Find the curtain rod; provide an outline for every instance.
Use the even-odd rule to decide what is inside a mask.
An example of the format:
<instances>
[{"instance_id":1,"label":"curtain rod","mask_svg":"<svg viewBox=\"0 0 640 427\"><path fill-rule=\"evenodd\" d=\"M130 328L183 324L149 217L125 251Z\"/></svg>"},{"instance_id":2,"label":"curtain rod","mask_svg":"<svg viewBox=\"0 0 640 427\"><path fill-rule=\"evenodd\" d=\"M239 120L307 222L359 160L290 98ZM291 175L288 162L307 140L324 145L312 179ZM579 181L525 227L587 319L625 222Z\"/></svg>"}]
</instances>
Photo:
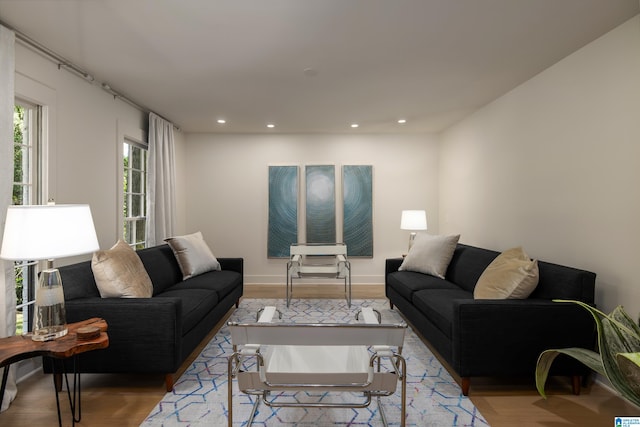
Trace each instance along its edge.
<instances>
[{"instance_id":1,"label":"curtain rod","mask_svg":"<svg viewBox=\"0 0 640 427\"><path fill-rule=\"evenodd\" d=\"M176 130L180 131L180 127L173 123L169 120L157 113L145 107L134 101L125 95L115 90L107 82L95 82L95 77L90 73L45 46L0 20L0 24L15 32L17 41L44 57L57 64L58 69L64 69L81 78L91 84L98 83L103 90L112 95L115 99L117 98L127 103L142 112L148 113L152 112L167 121L171 123Z\"/></svg>"}]
</instances>

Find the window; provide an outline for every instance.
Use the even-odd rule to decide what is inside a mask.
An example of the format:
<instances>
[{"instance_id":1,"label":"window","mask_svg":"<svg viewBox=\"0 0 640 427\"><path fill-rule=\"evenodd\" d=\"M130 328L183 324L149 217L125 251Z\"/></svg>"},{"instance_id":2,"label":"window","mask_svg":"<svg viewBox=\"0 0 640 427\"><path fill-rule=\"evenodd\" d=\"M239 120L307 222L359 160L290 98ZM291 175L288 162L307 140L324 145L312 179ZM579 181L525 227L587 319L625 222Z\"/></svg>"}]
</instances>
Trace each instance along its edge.
<instances>
[{"instance_id":1,"label":"window","mask_svg":"<svg viewBox=\"0 0 640 427\"><path fill-rule=\"evenodd\" d=\"M14 108L14 175L12 205L28 205L41 203L40 197L41 175L40 149L41 121L41 107L21 100L16 100ZM16 335L32 330L33 314L33 305L35 301L36 273L37 262L33 261L15 262L16 288Z\"/></svg>"},{"instance_id":2,"label":"window","mask_svg":"<svg viewBox=\"0 0 640 427\"><path fill-rule=\"evenodd\" d=\"M123 238L131 247L137 250L146 247L146 230L147 208L146 202L147 186L147 148L141 144L125 139L123 146L123 212L124 220L123 229L124 233Z\"/></svg>"}]
</instances>

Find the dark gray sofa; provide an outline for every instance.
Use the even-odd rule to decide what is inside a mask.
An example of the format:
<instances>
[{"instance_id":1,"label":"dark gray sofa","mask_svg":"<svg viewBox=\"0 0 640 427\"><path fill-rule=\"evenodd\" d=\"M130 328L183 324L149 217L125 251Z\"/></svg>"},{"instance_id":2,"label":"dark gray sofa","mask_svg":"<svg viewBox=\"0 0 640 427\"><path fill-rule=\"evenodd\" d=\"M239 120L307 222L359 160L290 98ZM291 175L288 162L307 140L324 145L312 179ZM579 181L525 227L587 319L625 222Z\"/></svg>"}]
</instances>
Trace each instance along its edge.
<instances>
[{"instance_id":1,"label":"dark gray sofa","mask_svg":"<svg viewBox=\"0 0 640 427\"><path fill-rule=\"evenodd\" d=\"M94 317L101 317L107 321L110 344L108 348L83 354L80 361L80 373L164 373L167 391L173 390L173 375L183 362L234 304L238 306L243 290L243 258L217 258L223 270L208 272L183 281L179 265L170 247L163 244L152 248L142 249L137 252L153 284L153 296L149 298L101 298L94 279L90 261L59 267L64 289L67 322L71 323ZM44 359L44 369L48 374L52 372L51 360Z\"/></svg>"},{"instance_id":2,"label":"dark gray sofa","mask_svg":"<svg viewBox=\"0 0 640 427\"><path fill-rule=\"evenodd\" d=\"M539 284L529 298L522 300L474 300L473 291L478 278L499 252L458 243L444 279L409 271L398 271L403 258L386 259L385 291L393 309L394 305L460 377L463 394L468 396L471 377L527 376L533 379L538 356L544 349L572 347L594 348L596 339L595 324L588 312L575 304L553 302L552 299L569 299L594 304L595 273L539 261ZM573 392L579 394L581 377L588 374L588 369L579 363L561 355L554 364L550 375L567 375L573 377Z\"/></svg>"}]
</instances>

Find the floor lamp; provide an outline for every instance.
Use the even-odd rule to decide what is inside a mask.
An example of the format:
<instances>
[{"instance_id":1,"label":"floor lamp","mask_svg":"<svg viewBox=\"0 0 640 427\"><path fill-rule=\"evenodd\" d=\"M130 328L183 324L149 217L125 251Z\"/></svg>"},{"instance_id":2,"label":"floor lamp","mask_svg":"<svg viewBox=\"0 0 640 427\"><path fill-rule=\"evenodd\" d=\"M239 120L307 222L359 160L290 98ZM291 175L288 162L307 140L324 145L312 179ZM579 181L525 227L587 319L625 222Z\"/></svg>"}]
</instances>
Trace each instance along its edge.
<instances>
[{"instance_id":1,"label":"floor lamp","mask_svg":"<svg viewBox=\"0 0 640 427\"><path fill-rule=\"evenodd\" d=\"M58 270L53 267L53 259L78 255L96 251L99 247L90 209L88 205L51 205L36 205L10 206L7 211L4 235L0 252L0 258L16 261L30 261L47 260L47 266L40 274L36 290L32 339L36 341L47 341L67 335L66 319L62 283Z\"/></svg>"}]
</instances>

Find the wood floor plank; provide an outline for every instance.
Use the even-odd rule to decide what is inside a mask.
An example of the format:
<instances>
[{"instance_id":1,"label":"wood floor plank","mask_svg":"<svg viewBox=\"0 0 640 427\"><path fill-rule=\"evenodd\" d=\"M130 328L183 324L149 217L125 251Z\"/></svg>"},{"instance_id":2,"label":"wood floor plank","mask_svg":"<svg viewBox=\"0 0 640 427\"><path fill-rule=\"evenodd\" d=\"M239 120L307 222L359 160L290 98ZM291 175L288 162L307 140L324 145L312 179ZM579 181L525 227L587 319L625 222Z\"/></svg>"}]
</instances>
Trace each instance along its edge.
<instances>
[{"instance_id":1,"label":"wood floor plank","mask_svg":"<svg viewBox=\"0 0 640 427\"><path fill-rule=\"evenodd\" d=\"M492 427L579 426L613 426L614 416L640 416L640 409L628 403L602 386L596 383L584 388L579 396L572 395L569 380L553 379L548 386L549 397L546 401L538 395L532 381L474 378L472 382L470 398ZM160 375L84 374L82 378L82 420L80 426L104 427L121 426L137 426L142 422L164 395L164 377ZM57 424L55 400L51 378L41 373L37 373L21 382L17 398L8 410L0 414L0 426L29 427ZM313 298L342 297L342 287L338 285L327 285L317 286L300 284L295 287L294 298ZM248 298L284 298L284 286L268 285L246 285L244 295ZM384 298L384 287L380 285L353 285L353 298ZM208 341L206 338L181 368L178 375L186 369ZM70 425L68 402L61 400L64 425ZM210 339L227 319L223 319L209 335Z\"/></svg>"}]
</instances>

